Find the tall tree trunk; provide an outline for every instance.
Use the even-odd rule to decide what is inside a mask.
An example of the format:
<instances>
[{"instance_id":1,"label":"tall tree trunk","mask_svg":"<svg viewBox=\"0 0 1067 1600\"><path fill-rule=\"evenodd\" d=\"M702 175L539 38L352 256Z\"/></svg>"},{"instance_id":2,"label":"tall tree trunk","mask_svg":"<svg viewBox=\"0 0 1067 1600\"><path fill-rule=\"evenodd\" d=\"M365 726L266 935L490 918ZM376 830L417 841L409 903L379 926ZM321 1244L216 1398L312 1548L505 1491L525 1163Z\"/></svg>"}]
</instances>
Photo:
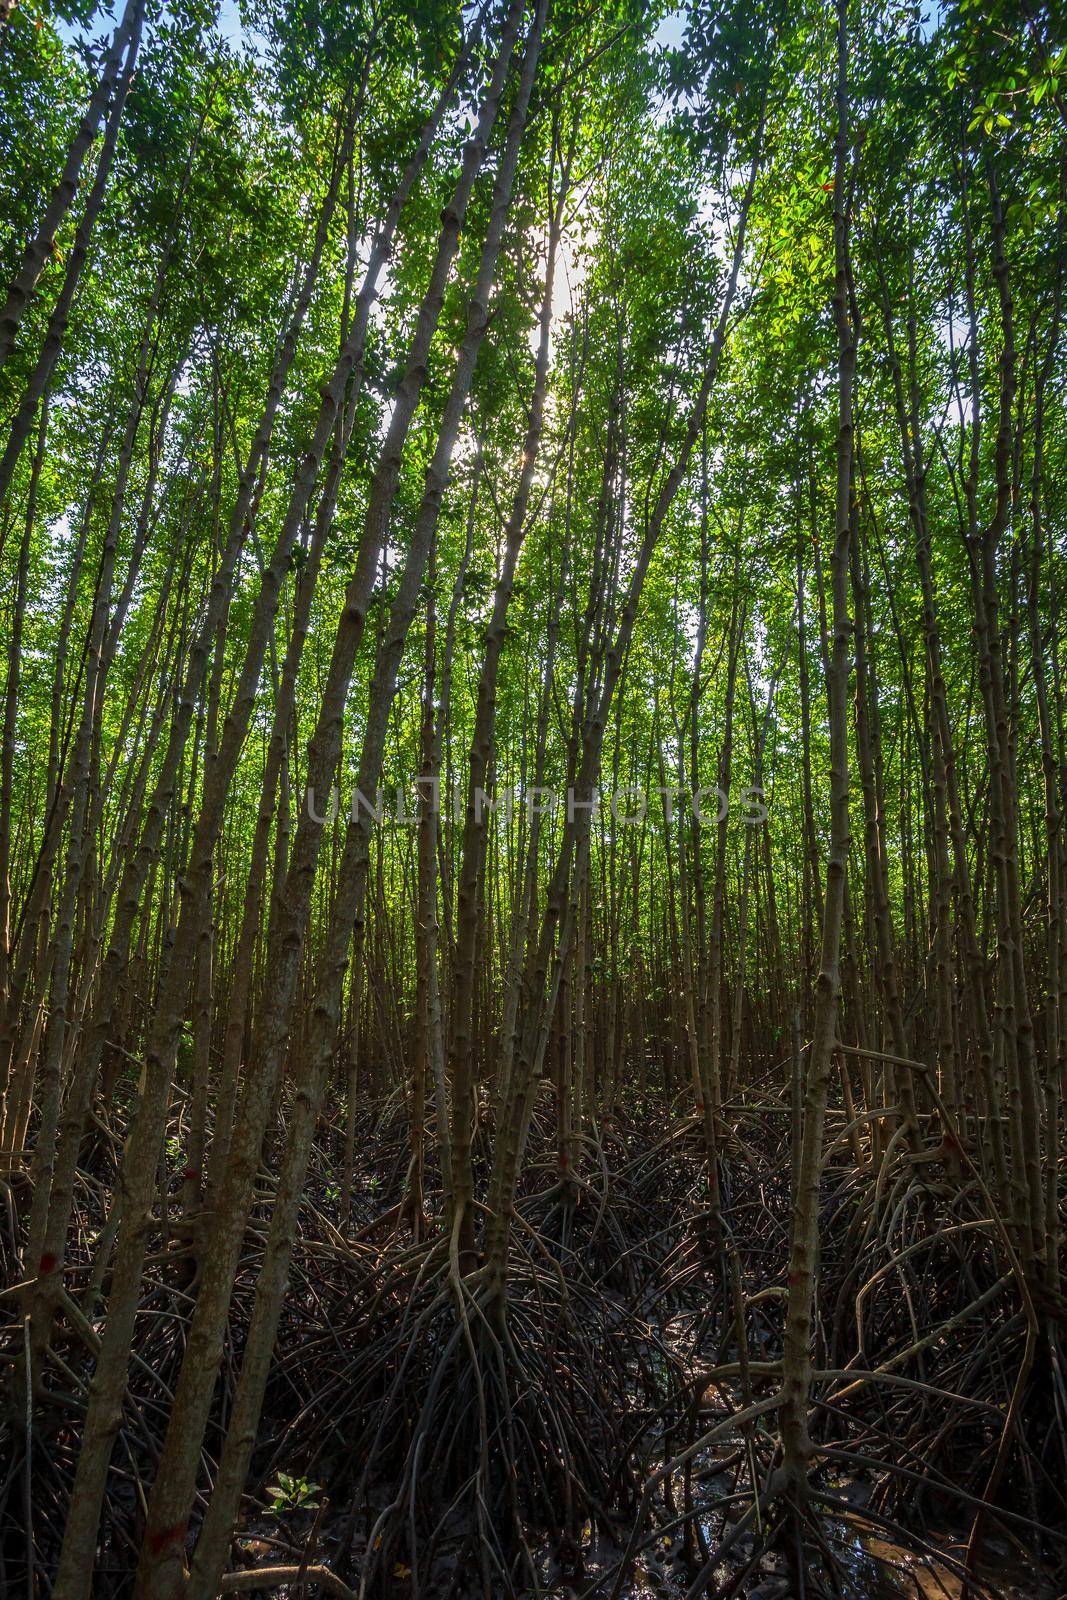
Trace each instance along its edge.
<instances>
[{"instance_id":1,"label":"tall tree trunk","mask_svg":"<svg viewBox=\"0 0 1067 1600\"><path fill-rule=\"evenodd\" d=\"M840 948L850 836L849 803L848 688L851 625L848 608L853 442L853 391L858 339L851 315L849 287L850 153L847 0L837 0L837 64L833 215L835 267L833 309L837 337L838 415L835 535L831 566L833 641L826 679L830 735L830 851L826 871L820 972L816 987L812 1038L808 1050L801 1147L798 1163L789 1266L779 1419L783 1446L782 1483L788 1495L801 1502L806 1496L810 1438L808 1428L812 1327L819 1245L819 1198L825 1116L835 1043L840 976Z\"/></svg>"}]
</instances>

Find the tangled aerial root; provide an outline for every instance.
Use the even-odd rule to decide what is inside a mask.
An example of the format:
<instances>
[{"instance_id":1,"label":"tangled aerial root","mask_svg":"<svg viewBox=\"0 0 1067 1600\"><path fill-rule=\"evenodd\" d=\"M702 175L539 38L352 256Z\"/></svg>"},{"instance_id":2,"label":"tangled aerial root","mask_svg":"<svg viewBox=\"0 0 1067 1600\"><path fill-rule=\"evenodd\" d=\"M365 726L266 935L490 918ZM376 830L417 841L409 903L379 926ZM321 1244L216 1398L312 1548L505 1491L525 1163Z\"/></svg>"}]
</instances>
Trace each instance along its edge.
<instances>
[{"instance_id":1,"label":"tangled aerial root","mask_svg":"<svg viewBox=\"0 0 1067 1600\"><path fill-rule=\"evenodd\" d=\"M335 1504L343 1491L352 1502L337 1565L365 1597L390 1595L401 1575L404 1594L443 1594L472 1574L486 1598L513 1593L542 1581L547 1570L573 1582L581 1577L583 1528L588 1523L613 1539L632 1508L637 1486L648 1469L657 1418L680 1380L645 1324L580 1283L571 1284L530 1226L518 1220L505 1283L491 1279L484 1267L462 1279L441 1240L381 1263L381 1292L366 1299L352 1342L356 1353L348 1377L364 1418L348 1455L361 1469L355 1481L338 1470L330 1489Z\"/></svg>"},{"instance_id":2,"label":"tangled aerial root","mask_svg":"<svg viewBox=\"0 0 1067 1600\"><path fill-rule=\"evenodd\" d=\"M256 1454L246 1534L289 1562L303 1553L333 1592L375 1600L572 1593L604 1600L668 1562L679 1594L718 1596L866 1598L880 1582L874 1565L912 1562L977 1600L998 1539L1028 1553L1029 1572L1055 1570L1064 1553L1064 1390L1060 1310L1029 1296L979 1181L949 1177L897 1145L877 1168L851 1163L841 1141L832 1142L822 1184L821 1261L810 1419L813 1452L803 1495L784 1485L777 1434L790 1191L774 1103L725 1127L721 1150L722 1238L709 1239L706 1165L698 1129L676 1108L649 1139L647 1118L586 1126L579 1172L561 1175L552 1119L534 1126L513 1219L506 1279L480 1266L464 1278L439 1216L440 1184L431 1166L421 1229L406 1209L408 1131L396 1107L364 1130L361 1174L347 1222L337 1216L339 1153L313 1162ZM117 1594L142 1532L138 1498L148 1491L192 1304L164 1247L151 1258L123 1427L102 1528L100 1573ZM25 1491L33 1491L36 1570L53 1567L73 1475L79 1417L92 1353L67 1324L56 1344L54 1407L39 1416L30 1465L9 1420L0 1423L11 1466L0 1487L0 1572L11 1587L25 1571ZM236 1282L224 1368L205 1446L210 1459L224 1430L247 1324L271 1186L264 1175ZM301 1510L260 1520L261 1489L278 1473L305 1474L324 1495L313 1529ZM79 1222L88 1240L96 1191L81 1188ZM234 1593L255 1586L250 1567L226 1575Z\"/></svg>"},{"instance_id":3,"label":"tangled aerial root","mask_svg":"<svg viewBox=\"0 0 1067 1600\"><path fill-rule=\"evenodd\" d=\"M953 1578L957 1593L972 1600L992 1600L1001 1592L976 1569L970 1549L949 1547L877 1510L859 1493L865 1473L895 1471L893 1462L872 1460L847 1449L816 1449L800 1493L785 1481L777 1440L764 1421L781 1403L776 1389L739 1410L729 1406L712 1426L698 1431L646 1481L628 1541L612 1571L585 1595L620 1600L641 1556L673 1532L682 1532L687 1599L732 1600L770 1569L780 1576L758 1590L770 1600L866 1600L874 1587L896 1593L895 1581L911 1567L926 1570L935 1586ZM1006 1518L1019 1534L1033 1534L1033 1526L1026 1518Z\"/></svg>"}]
</instances>

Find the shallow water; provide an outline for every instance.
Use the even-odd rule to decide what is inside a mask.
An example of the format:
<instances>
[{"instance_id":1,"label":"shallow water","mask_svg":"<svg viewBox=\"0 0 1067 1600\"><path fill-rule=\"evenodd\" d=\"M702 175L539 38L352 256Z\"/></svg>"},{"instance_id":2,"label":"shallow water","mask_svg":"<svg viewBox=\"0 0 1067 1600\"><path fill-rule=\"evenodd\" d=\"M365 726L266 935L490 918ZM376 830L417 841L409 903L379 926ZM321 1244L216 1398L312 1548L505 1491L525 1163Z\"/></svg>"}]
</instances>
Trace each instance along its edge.
<instances>
[{"instance_id":1,"label":"shallow water","mask_svg":"<svg viewBox=\"0 0 1067 1600\"><path fill-rule=\"evenodd\" d=\"M966 1545L966 1529L927 1534L925 1541L946 1558L923 1554L848 1519L826 1519L823 1534L838 1561L842 1600L960 1600L964 1585L953 1565L962 1563ZM1065 1600L1065 1591L1031 1558L992 1533L986 1539L971 1594L974 1600ZM680 1537L660 1537L638 1556L632 1578L621 1590L621 1600L684 1600L694 1579L685 1571ZM544 1586L536 1597L530 1589L523 1600L597 1600L611 1592L622 1550L612 1542L587 1537L585 1579L578 1584L561 1582L550 1561L544 1565ZM740 1600L788 1600L791 1592L784 1555L768 1551L736 1594ZM707 1592L729 1584L751 1559L756 1545L752 1534L745 1534L716 1571ZM704 1535L711 1547L723 1537L724 1521L713 1513L702 1519Z\"/></svg>"}]
</instances>

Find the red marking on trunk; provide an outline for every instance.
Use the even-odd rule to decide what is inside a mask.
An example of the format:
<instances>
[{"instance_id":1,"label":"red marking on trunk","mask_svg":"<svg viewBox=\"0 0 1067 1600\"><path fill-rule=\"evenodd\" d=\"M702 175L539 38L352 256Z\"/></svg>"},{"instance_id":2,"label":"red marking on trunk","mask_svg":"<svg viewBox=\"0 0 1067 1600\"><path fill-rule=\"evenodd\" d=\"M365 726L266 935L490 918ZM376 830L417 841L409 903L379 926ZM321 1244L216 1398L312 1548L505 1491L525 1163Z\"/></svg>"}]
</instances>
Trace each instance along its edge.
<instances>
[{"instance_id":1,"label":"red marking on trunk","mask_svg":"<svg viewBox=\"0 0 1067 1600\"><path fill-rule=\"evenodd\" d=\"M158 1555L174 1545L184 1542L188 1524L185 1522L147 1535L147 1542L152 1555Z\"/></svg>"},{"instance_id":2,"label":"red marking on trunk","mask_svg":"<svg viewBox=\"0 0 1067 1600\"><path fill-rule=\"evenodd\" d=\"M41 1256L39 1264L39 1275L47 1275L54 1271L57 1265L57 1259L55 1255L50 1253L46 1253Z\"/></svg>"}]
</instances>

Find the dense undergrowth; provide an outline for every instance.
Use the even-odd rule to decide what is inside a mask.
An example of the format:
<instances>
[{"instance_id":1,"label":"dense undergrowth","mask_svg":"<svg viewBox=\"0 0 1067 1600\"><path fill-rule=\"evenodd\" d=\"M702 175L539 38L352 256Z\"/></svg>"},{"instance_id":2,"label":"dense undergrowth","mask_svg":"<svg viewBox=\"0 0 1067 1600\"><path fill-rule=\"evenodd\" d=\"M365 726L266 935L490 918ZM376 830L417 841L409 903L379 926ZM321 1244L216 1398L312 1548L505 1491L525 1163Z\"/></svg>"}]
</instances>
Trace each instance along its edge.
<instances>
[{"instance_id":1,"label":"dense undergrowth","mask_svg":"<svg viewBox=\"0 0 1067 1600\"><path fill-rule=\"evenodd\" d=\"M327 1107L307 1192L241 1520L234 1536L235 1569L324 1562L360 1595L792 1593L786 1534L767 1493L779 1452L771 1413L744 1425L730 1419L774 1393L781 1359L791 1173L780 1130L789 1097L764 1087L724 1111L722 1243L708 1235L704 1162L692 1117L659 1095L622 1097L606 1126L594 1124L578 1184L560 1187L552 1118L536 1116L518 1207L505 1321L496 1324L466 1287L460 1316L439 1219L429 1207L420 1244L403 1212L409 1127L397 1105L360 1121L363 1161L348 1226L340 1224L338 1174L343 1158L343 1107ZM911 1569L957 1593L977 1517L969 1580L972 1594L1052 1593L1064 1567L1063 1430L1060 1425L1057 1324L1041 1317L1053 1364L1042 1375L1040 1344L1010 1440L1008 1469L993 1473L1026 1343L1025 1300L978 1184L948 1175L935 1147L874 1172L852 1162L846 1137L823 1175L810 1521L802 1536L810 1594L906 1593ZM179 1228L160 1241L139 1313L137 1351L97 1564L100 1595L125 1594L143 1523L143 1497L182 1357L195 1272ZM18 1593L24 1580L23 1495L32 1495L35 1558L46 1571L56 1560L91 1352L82 1338L61 1343L54 1405L38 1427L29 1463L18 1427L7 1424L3 1514L4 1586ZM227 1355L205 1444L207 1476L228 1418L272 1186L268 1143L230 1317ZM102 1130L79 1197L78 1228L99 1227L92 1177L107 1173L111 1143ZM90 1287L92 1250L71 1280L79 1297ZM846 1127L841 1108L831 1114L831 1139Z\"/></svg>"}]
</instances>

